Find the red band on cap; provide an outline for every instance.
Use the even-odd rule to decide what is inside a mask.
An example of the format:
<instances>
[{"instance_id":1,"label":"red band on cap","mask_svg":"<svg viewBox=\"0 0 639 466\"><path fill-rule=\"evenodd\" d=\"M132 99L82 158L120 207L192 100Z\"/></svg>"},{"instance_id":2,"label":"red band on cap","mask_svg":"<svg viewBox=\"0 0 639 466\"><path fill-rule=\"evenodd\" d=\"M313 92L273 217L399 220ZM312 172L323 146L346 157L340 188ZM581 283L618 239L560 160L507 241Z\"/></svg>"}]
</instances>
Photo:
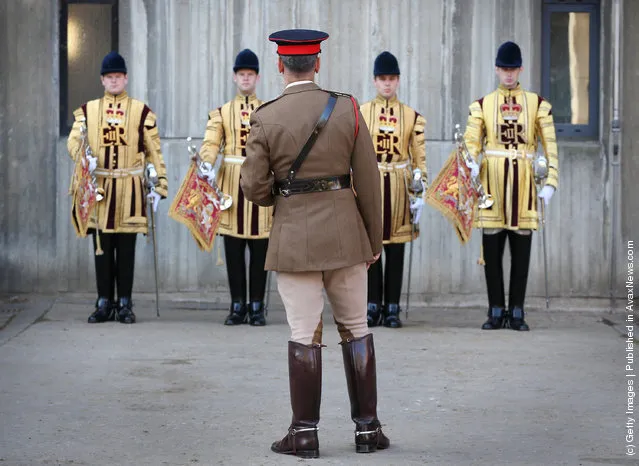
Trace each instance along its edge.
<instances>
[{"instance_id":1,"label":"red band on cap","mask_svg":"<svg viewBox=\"0 0 639 466\"><path fill-rule=\"evenodd\" d=\"M278 54L283 55L311 55L320 53L321 48L319 43L314 44L310 44L288 45L279 45L277 50Z\"/></svg>"}]
</instances>

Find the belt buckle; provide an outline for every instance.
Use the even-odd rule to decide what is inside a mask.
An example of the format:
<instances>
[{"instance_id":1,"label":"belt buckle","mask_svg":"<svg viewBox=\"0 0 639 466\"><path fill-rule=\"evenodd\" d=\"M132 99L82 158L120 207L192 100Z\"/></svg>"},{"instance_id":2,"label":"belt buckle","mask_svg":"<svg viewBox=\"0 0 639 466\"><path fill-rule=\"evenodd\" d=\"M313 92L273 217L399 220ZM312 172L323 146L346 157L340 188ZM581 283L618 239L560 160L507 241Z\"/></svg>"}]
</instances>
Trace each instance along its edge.
<instances>
[{"instance_id":1,"label":"belt buckle","mask_svg":"<svg viewBox=\"0 0 639 466\"><path fill-rule=\"evenodd\" d=\"M511 155L509 156L514 159L515 159L519 158L518 151L518 150L514 148L510 148L509 151Z\"/></svg>"},{"instance_id":2,"label":"belt buckle","mask_svg":"<svg viewBox=\"0 0 639 466\"><path fill-rule=\"evenodd\" d=\"M291 193L289 188L281 188L279 189L280 195L282 195L284 197L289 197Z\"/></svg>"}]
</instances>

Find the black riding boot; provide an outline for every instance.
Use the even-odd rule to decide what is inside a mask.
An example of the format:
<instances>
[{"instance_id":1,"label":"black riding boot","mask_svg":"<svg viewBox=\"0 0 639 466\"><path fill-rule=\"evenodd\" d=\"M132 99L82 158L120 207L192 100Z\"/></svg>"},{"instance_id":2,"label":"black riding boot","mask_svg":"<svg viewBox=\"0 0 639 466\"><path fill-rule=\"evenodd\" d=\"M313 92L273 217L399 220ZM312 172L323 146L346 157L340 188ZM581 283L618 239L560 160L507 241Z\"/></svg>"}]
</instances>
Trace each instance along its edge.
<instances>
[{"instance_id":1,"label":"black riding boot","mask_svg":"<svg viewBox=\"0 0 639 466\"><path fill-rule=\"evenodd\" d=\"M88 317L88 323L101 323L109 320L113 320L113 310L111 301L105 297L99 297L96 302L96 308L94 312Z\"/></svg>"},{"instance_id":2,"label":"black riding boot","mask_svg":"<svg viewBox=\"0 0 639 466\"><path fill-rule=\"evenodd\" d=\"M505 310L505 297L503 279L503 255L507 233L505 230L495 234L482 234L483 253L485 261L485 275L487 287L489 305L488 312L488 320L482 325L482 329L487 330L499 329L504 326Z\"/></svg>"},{"instance_id":3,"label":"black riding boot","mask_svg":"<svg viewBox=\"0 0 639 466\"><path fill-rule=\"evenodd\" d=\"M369 302L367 305L367 323L368 327L374 327L379 325L381 321L382 317L382 311L381 306L376 303Z\"/></svg>"},{"instance_id":4,"label":"black riding boot","mask_svg":"<svg viewBox=\"0 0 639 466\"><path fill-rule=\"evenodd\" d=\"M383 326L390 328L401 328L403 324L402 323L399 316L400 316L401 308L398 304L394 303L385 305L383 312L384 318Z\"/></svg>"},{"instance_id":5,"label":"black riding boot","mask_svg":"<svg viewBox=\"0 0 639 466\"><path fill-rule=\"evenodd\" d=\"M532 234L526 235L520 235L510 230L509 238L511 253L511 270L509 296L509 312L508 319L510 328L514 330L523 331L528 331L529 327L525 320L524 304L526 291L529 268L532 238Z\"/></svg>"},{"instance_id":6,"label":"black riding boot","mask_svg":"<svg viewBox=\"0 0 639 466\"><path fill-rule=\"evenodd\" d=\"M238 325L243 324L247 322L247 313L246 304L242 302L231 302L230 312L225 321L223 325Z\"/></svg>"},{"instance_id":7,"label":"black riding boot","mask_svg":"<svg viewBox=\"0 0 639 466\"><path fill-rule=\"evenodd\" d=\"M133 305L131 298L134 278L135 260L135 250L137 235L129 233L117 233L113 235L116 246L116 276L118 299L118 304L116 317L119 322L126 324L132 324L136 322L136 317L132 310Z\"/></svg>"},{"instance_id":8,"label":"black riding boot","mask_svg":"<svg viewBox=\"0 0 639 466\"><path fill-rule=\"evenodd\" d=\"M385 305L383 311L383 326L390 328L401 328L402 324L400 317L401 309L399 305L399 301L401 296L402 278L403 278L405 243L389 244L384 246L386 259L385 270L385 276L384 299Z\"/></svg>"},{"instance_id":9,"label":"black riding boot","mask_svg":"<svg viewBox=\"0 0 639 466\"><path fill-rule=\"evenodd\" d=\"M241 238L237 238L224 235L224 241L225 255L228 278L232 301L229 314L225 320L224 325L239 325L247 322L246 295L246 270L245 253L247 240Z\"/></svg>"},{"instance_id":10,"label":"black riding boot","mask_svg":"<svg viewBox=\"0 0 639 466\"><path fill-rule=\"evenodd\" d=\"M120 297L118 304L118 319L120 323L127 324L132 324L136 322L136 317L132 310L133 305L130 297Z\"/></svg>"},{"instance_id":11,"label":"black riding boot","mask_svg":"<svg viewBox=\"0 0 639 466\"><path fill-rule=\"evenodd\" d=\"M266 325L265 314L265 307L263 302L260 301L250 302L250 306L248 311L249 315L249 324L252 326L262 326Z\"/></svg>"},{"instance_id":12,"label":"black riding boot","mask_svg":"<svg viewBox=\"0 0 639 466\"><path fill-rule=\"evenodd\" d=\"M355 424L355 438L356 452L361 453L373 452L379 449L385 449L389 447L390 441L382 431L380 422L377 416L377 410L376 363L373 338L372 333L361 338L341 343L346 377L351 409L351 417Z\"/></svg>"},{"instance_id":13,"label":"black riding boot","mask_svg":"<svg viewBox=\"0 0 639 466\"><path fill-rule=\"evenodd\" d=\"M247 241L250 253L249 276L249 293L250 303L248 311L249 313L249 324L253 326L262 326L266 325L265 315L267 311L265 308L264 299L266 289L268 272L264 269L268 244L268 239L256 239Z\"/></svg>"},{"instance_id":14,"label":"black riding boot","mask_svg":"<svg viewBox=\"0 0 639 466\"><path fill-rule=\"evenodd\" d=\"M100 236L101 247L104 252L100 255L94 255L96 282L98 294L95 311L89 318L88 323L95 323L103 322L107 320L114 320L117 313L117 302L115 299L116 271L115 260L115 247L116 245L115 234L105 233L101 233ZM97 250L96 231L92 229L94 252ZM108 311L104 306L106 306L105 299L111 307Z\"/></svg>"},{"instance_id":15,"label":"black riding boot","mask_svg":"<svg viewBox=\"0 0 639 466\"><path fill-rule=\"evenodd\" d=\"M292 421L287 433L283 439L272 444L271 448L274 452L308 458L319 458L319 445L317 433L317 427L320 417L322 370L321 347L313 345L305 345L289 341L288 352L290 393L291 403L293 413Z\"/></svg>"},{"instance_id":16,"label":"black riding boot","mask_svg":"<svg viewBox=\"0 0 639 466\"><path fill-rule=\"evenodd\" d=\"M368 327L375 327L381 323L382 315L381 308L382 301L383 279L382 259L381 258L371 265L368 270L368 294L367 317L367 321Z\"/></svg>"}]
</instances>

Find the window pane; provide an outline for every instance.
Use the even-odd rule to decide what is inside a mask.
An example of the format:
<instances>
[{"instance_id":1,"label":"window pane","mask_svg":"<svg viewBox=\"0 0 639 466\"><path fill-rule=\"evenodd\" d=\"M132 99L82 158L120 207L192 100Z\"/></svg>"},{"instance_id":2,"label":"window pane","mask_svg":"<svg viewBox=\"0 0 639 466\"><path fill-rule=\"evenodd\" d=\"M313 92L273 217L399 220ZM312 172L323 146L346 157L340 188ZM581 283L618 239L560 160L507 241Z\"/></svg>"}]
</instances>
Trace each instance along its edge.
<instances>
[{"instance_id":1,"label":"window pane","mask_svg":"<svg viewBox=\"0 0 639 466\"><path fill-rule=\"evenodd\" d=\"M550 94L549 99L553 106L553 112L555 123L561 123L587 125L589 121L589 88L590 78L589 74L590 42L590 13L584 12L552 12L551 16L550 47Z\"/></svg>"},{"instance_id":2,"label":"window pane","mask_svg":"<svg viewBox=\"0 0 639 466\"><path fill-rule=\"evenodd\" d=\"M67 34L68 86L67 121L70 127L73 121L73 111L87 101L101 96L104 91L99 79L101 63L104 56L111 51L112 31L112 6L108 4L77 4L69 3L68 8Z\"/></svg>"}]
</instances>

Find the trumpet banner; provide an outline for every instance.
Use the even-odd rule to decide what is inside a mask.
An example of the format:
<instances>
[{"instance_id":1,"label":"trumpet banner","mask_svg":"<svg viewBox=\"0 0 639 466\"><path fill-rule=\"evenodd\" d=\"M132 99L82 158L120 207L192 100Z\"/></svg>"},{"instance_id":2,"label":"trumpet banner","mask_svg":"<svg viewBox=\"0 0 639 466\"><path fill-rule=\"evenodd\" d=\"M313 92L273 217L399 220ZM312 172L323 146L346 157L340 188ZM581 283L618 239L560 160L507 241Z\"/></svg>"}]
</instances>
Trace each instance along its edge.
<instances>
[{"instance_id":1,"label":"trumpet banner","mask_svg":"<svg viewBox=\"0 0 639 466\"><path fill-rule=\"evenodd\" d=\"M90 173L88 161L85 157L80 157L75 166L73 177L72 207L71 210L72 222L76 232L79 237L86 237L90 221L96 207L97 201L97 192Z\"/></svg>"},{"instance_id":2,"label":"trumpet banner","mask_svg":"<svg viewBox=\"0 0 639 466\"><path fill-rule=\"evenodd\" d=\"M473 185L469 170L463 161L462 155L455 149L451 153L444 166L426 193L426 201L445 216L451 223L458 237L462 244L468 242L471 238L474 219L477 212L478 194Z\"/></svg>"},{"instance_id":3,"label":"trumpet banner","mask_svg":"<svg viewBox=\"0 0 639 466\"><path fill-rule=\"evenodd\" d=\"M216 192L205 179L200 178L197 174L196 164L192 163L169 210L169 216L175 220L183 224L188 228L200 249L208 252L212 250L216 233L220 220L220 200Z\"/></svg>"}]
</instances>

